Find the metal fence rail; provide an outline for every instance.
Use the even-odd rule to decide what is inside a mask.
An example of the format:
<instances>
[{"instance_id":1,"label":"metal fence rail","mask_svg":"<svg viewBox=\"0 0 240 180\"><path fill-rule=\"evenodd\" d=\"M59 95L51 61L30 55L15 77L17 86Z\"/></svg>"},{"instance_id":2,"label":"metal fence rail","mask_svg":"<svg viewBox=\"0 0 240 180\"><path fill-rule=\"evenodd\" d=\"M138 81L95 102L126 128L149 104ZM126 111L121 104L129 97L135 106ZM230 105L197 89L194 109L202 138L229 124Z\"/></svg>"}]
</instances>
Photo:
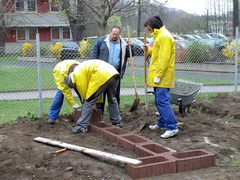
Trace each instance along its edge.
<instances>
[{"instance_id":1,"label":"metal fence rail","mask_svg":"<svg viewBox=\"0 0 240 180\"><path fill-rule=\"evenodd\" d=\"M11 113L11 107L16 106L23 110L17 116L31 114L41 115L48 112L51 104L51 100L55 94L56 86L53 80L52 70L56 64L64 59L74 59L81 62L91 59L91 55L93 47L97 39L90 39L80 42L59 42L48 44L40 42L37 34L37 41L21 43L10 49L0 50L0 102L1 118L3 119L7 113ZM211 42L195 41L191 42L183 41L176 41L176 78L190 80L202 83L206 86L218 85L217 87L235 86L239 83L238 65L239 55L239 42L234 41L228 42L223 42L219 44L215 44ZM135 53L134 60L136 78L138 89L140 95L144 95L144 63L143 50L140 44L133 44ZM127 96L135 95L132 86L132 81L129 66L127 66L126 73L122 80L121 96ZM71 112L71 106L62 112Z\"/></svg>"}]
</instances>

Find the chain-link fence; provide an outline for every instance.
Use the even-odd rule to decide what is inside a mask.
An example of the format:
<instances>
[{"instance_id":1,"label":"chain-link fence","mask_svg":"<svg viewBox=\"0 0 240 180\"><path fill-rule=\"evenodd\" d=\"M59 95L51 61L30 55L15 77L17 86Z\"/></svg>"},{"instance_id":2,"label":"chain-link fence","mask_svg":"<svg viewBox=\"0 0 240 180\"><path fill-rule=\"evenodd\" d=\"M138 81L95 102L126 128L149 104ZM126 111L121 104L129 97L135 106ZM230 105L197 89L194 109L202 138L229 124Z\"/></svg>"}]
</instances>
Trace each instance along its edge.
<instances>
[{"instance_id":1,"label":"chain-link fence","mask_svg":"<svg viewBox=\"0 0 240 180\"><path fill-rule=\"evenodd\" d=\"M53 79L52 70L57 63L65 59L74 59L81 62L91 59L92 50L98 38L96 37L90 37L78 42L69 41L63 42L57 42L53 43L39 42L39 49L34 42L15 43L14 45L8 45L1 49L0 54L0 108L1 113L0 118L0 122L2 122L16 119L19 116L28 115L31 119L39 115L39 97L43 98L41 103L43 108L42 110L46 115L50 107L56 91L56 86ZM234 84L236 79L240 79L235 74L235 58L236 48L239 48L239 43L237 46L235 40L213 39L207 40L196 40L192 41L182 40L176 40L176 79L183 79L190 80L204 84L206 89L212 87L215 89L223 88L227 89ZM131 38L134 51L134 70L139 94L144 96L144 52L142 47L144 43L142 38ZM134 91L132 87L132 79L130 66L127 66L126 72L121 82L121 86L122 104L131 104L134 97ZM61 113L72 113L72 109L65 101ZM154 43L149 37L148 45L153 47ZM150 57L147 57L148 61L150 61ZM42 90L39 94L39 88ZM41 86L38 85L41 81Z\"/></svg>"}]
</instances>

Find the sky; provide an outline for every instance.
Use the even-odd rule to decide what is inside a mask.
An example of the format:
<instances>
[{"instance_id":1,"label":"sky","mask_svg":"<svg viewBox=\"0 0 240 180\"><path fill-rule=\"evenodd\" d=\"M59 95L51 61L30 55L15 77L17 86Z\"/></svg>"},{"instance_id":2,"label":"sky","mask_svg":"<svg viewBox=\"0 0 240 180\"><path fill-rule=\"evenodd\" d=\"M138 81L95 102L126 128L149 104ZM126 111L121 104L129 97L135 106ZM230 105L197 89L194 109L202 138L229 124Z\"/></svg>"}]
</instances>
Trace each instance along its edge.
<instances>
[{"instance_id":1,"label":"sky","mask_svg":"<svg viewBox=\"0 0 240 180\"><path fill-rule=\"evenodd\" d=\"M181 9L189 13L197 14L202 15L206 14L206 8L208 8L208 4L209 0L167 0L169 1L165 4L169 7ZM166 0L157 0L160 2L164 2Z\"/></svg>"}]
</instances>

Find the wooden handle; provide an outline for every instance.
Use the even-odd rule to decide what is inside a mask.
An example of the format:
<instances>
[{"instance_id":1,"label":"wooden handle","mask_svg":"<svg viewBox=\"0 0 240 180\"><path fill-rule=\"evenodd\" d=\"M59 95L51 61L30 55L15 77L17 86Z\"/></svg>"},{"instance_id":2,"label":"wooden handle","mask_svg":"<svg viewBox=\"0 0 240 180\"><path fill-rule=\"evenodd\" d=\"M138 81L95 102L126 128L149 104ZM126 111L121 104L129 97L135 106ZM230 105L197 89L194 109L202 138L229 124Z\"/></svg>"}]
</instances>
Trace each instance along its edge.
<instances>
[{"instance_id":1,"label":"wooden handle","mask_svg":"<svg viewBox=\"0 0 240 180\"><path fill-rule=\"evenodd\" d=\"M147 89L147 53L145 47L144 49L144 78L145 82L144 85L145 95L144 93L145 97L145 108L148 113L148 104ZM146 46L146 31L144 34L144 46Z\"/></svg>"},{"instance_id":2,"label":"wooden handle","mask_svg":"<svg viewBox=\"0 0 240 180\"><path fill-rule=\"evenodd\" d=\"M54 154L58 154L59 153L64 152L68 149L66 148L62 149L61 149L54 152Z\"/></svg>"},{"instance_id":3,"label":"wooden handle","mask_svg":"<svg viewBox=\"0 0 240 180\"><path fill-rule=\"evenodd\" d=\"M129 44L129 48L130 58L129 58L131 70L133 83L134 87L135 94L138 99L137 87L136 82L136 81L134 73L134 69L133 60L132 52L131 45ZM131 38L130 37L130 29L128 25L128 43L130 43Z\"/></svg>"}]
</instances>

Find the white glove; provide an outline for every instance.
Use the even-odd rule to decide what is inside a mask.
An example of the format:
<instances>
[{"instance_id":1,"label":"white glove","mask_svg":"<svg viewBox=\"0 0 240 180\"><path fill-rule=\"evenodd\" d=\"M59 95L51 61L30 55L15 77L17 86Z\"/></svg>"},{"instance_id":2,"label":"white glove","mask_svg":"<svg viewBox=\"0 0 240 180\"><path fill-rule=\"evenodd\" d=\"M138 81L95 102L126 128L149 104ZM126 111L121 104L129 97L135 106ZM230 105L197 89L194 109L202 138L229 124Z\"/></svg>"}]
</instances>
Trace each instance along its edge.
<instances>
[{"instance_id":1,"label":"white glove","mask_svg":"<svg viewBox=\"0 0 240 180\"><path fill-rule=\"evenodd\" d=\"M77 104L75 104L71 107L75 110L80 110L80 106Z\"/></svg>"},{"instance_id":2,"label":"white glove","mask_svg":"<svg viewBox=\"0 0 240 180\"><path fill-rule=\"evenodd\" d=\"M161 77L155 76L154 78L154 82L155 84L159 84L161 79L159 78Z\"/></svg>"}]
</instances>

